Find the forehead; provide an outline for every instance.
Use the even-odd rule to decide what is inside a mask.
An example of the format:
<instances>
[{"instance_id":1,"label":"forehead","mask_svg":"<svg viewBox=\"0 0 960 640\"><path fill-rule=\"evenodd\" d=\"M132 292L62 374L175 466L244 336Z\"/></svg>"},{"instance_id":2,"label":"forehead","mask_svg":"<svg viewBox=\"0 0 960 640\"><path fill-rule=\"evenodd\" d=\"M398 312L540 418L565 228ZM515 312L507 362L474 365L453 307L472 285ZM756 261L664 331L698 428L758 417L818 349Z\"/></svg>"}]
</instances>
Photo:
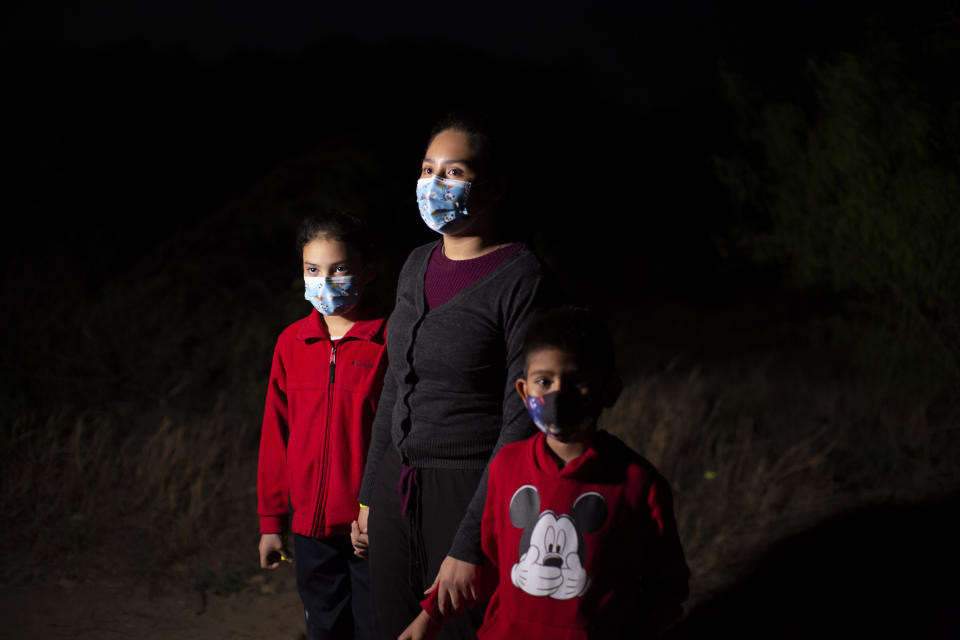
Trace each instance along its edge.
<instances>
[{"instance_id":1,"label":"forehead","mask_svg":"<svg viewBox=\"0 0 960 640\"><path fill-rule=\"evenodd\" d=\"M528 353L526 358L527 372L538 371L567 372L576 371L578 368L578 360L575 354L563 349L555 348L541 348Z\"/></svg>"},{"instance_id":2,"label":"forehead","mask_svg":"<svg viewBox=\"0 0 960 640\"><path fill-rule=\"evenodd\" d=\"M425 154L425 158L440 161L459 160L463 161L470 160L473 156L473 150L469 141L469 137L465 132L455 129L446 129L437 134L430 143Z\"/></svg>"},{"instance_id":3,"label":"forehead","mask_svg":"<svg viewBox=\"0 0 960 640\"><path fill-rule=\"evenodd\" d=\"M303 260L314 263L347 261L353 257L354 252L348 244L338 239L328 235L321 235L314 238L304 245L303 250Z\"/></svg>"}]
</instances>

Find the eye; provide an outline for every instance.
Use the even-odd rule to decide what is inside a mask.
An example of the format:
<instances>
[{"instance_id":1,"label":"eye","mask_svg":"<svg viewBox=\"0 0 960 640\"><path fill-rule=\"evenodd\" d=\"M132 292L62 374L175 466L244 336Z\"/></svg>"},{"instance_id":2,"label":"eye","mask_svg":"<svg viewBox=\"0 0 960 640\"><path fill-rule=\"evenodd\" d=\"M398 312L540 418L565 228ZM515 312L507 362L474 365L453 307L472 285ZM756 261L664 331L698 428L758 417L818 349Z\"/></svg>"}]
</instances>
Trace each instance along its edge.
<instances>
[{"instance_id":1,"label":"eye","mask_svg":"<svg viewBox=\"0 0 960 640\"><path fill-rule=\"evenodd\" d=\"M432 175L433 171L432 167L428 166L423 166L421 172L422 175Z\"/></svg>"},{"instance_id":2,"label":"eye","mask_svg":"<svg viewBox=\"0 0 960 640\"><path fill-rule=\"evenodd\" d=\"M547 378L543 377L537 377L534 382L537 386L544 388L548 388L551 384L551 380Z\"/></svg>"},{"instance_id":3,"label":"eye","mask_svg":"<svg viewBox=\"0 0 960 640\"><path fill-rule=\"evenodd\" d=\"M455 176L462 176L463 174L463 170L458 168L450 168L452 169L448 170L448 175Z\"/></svg>"},{"instance_id":4,"label":"eye","mask_svg":"<svg viewBox=\"0 0 960 640\"><path fill-rule=\"evenodd\" d=\"M315 267L308 267L307 266L306 271L312 275L316 274L319 270Z\"/></svg>"},{"instance_id":5,"label":"eye","mask_svg":"<svg viewBox=\"0 0 960 640\"><path fill-rule=\"evenodd\" d=\"M558 532L556 546L557 553L562 553L565 546L566 540L565 531L561 530Z\"/></svg>"},{"instance_id":6,"label":"eye","mask_svg":"<svg viewBox=\"0 0 960 640\"><path fill-rule=\"evenodd\" d=\"M544 539L544 543L547 550L551 554L554 550L554 545L556 538L556 533L553 527L551 526L546 529Z\"/></svg>"},{"instance_id":7,"label":"eye","mask_svg":"<svg viewBox=\"0 0 960 640\"><path fill-rule=\"evenodd\" d=\"M340 273L340 274L348 272L349 270L348 266L344 265L338 265L335 269L335 273Z\"/></svg>"}]
</instances>

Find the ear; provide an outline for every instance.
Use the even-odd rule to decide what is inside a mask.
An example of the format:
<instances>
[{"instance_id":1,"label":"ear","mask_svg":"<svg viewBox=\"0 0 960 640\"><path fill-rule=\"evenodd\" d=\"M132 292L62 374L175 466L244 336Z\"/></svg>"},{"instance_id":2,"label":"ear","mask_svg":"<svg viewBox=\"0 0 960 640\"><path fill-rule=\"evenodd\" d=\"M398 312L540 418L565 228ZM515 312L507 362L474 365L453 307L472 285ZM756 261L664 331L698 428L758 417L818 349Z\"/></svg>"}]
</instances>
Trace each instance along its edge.
<instances>
[{"instance_id":1,"label":"ear","mask_svg":"<svg viewBox=\"0 0 960 640\"><path fill-rule=\"evenodd\" d=\"M618 373L614 372L608 378L604 386L602 396L603 408L611 408L617 401L623 389L623 382Z\"/></svg>"},{"instance_id":2,"label":"ear","mask_svg":"<svg viewBox=\"0 0 960 640\"><path fill-rule=\"evenodd\" d=\"M571 510L571 517L577 525L578 530L584 534L592 533L600 529L606 521L608 513L606 501L598 492L587 492L579 496L575 501Z\"/></svg>"},{"instance_id":3,"label":"ear","mask_svg":"<svg viewBox=\"0 0 960 640\"><path fill-rule=\"evenodd\" d=\"M525 378L519 378L516 382L515 387L518 393L521 397L524 403L524 406L526 406L527 397L526 388L526 382Z\"/></svg>"},{"instance_id":4,"label":"ear","mask_svg":"<svg viewBox=\"0 0 960 640\"><path fill-rule=\"evenodd\" d=\"M539 516L540 506L539 494L535 486L529 485L524 485L517 490L511 499L509 510L510 522L515 527L523 529L529 526L535 522Z\"/></svg>"}]
</instances>

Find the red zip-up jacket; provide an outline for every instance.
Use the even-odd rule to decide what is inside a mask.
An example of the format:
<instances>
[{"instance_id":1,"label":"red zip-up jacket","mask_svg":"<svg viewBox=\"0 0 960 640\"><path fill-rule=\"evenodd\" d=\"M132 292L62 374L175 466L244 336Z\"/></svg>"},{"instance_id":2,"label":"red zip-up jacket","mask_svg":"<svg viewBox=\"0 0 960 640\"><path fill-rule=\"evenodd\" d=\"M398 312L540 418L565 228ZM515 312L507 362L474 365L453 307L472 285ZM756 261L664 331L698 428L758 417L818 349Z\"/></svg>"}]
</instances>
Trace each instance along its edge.
<instances>
[{"instance_id":1,"label":"red zip-up jacket","mask_svg":"<svg viewBox=\"0 0 960 640\"><path fill-rule=\"evenodd\" d=\"M258 511L261 533L284 533L291 509L293 514L291 531L316 538L348 533L358 511L358 497L370 436L370 431L387 366L385 318L358 320L340 340L332 342L319 313L314 309L310 315L290 325L280 334L275 348L267 393L261 437L258 472Z\"/></svg>"}]
</instances>

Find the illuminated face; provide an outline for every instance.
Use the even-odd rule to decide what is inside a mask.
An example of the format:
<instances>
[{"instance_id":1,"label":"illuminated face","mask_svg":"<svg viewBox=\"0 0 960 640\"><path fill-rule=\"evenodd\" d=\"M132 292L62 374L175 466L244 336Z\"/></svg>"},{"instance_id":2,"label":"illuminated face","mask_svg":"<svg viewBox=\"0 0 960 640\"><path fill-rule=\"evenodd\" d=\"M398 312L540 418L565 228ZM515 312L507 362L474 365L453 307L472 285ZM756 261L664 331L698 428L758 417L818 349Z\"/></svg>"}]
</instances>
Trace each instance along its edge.
<instances>
[{"instance_id":1,"label":"illuminated face","mask_svg":"<svg viewBox=\"0 0 960 640\"><path fill-rule=\"evenodd\" d=\"M434 137L427 149L421 167L420 179L429 178L434 176L471 182L475 181L477 175L470 163L473 157L473 151L469 143L469 138L466 133L455 129L448 129L441 132Z\"/></svg>"},{"instance_id":2,"label":"illuminated face","mask_svg":"<svg viewBox=\"0 0 960 640\"><path fill-rule=\"evenodd\" d=\"M440 207L444 210L437 213L432 206L424 207L423 197L434 198L437 194L429 195L422 193L418 182L418 202L421 208L421 215L430 227L446 236L463 236L479 233L491 222L488 213L494 201L476 168L474 149L470 145L469 137L465 132L455 129L446 129L438 134L431 140L421 164L420 182L431 179L455 180L461 183L446 183L459 186L450 193L460 199L459 207L449 207L450 213L437 219L448 208Z\"/></svg>"},{"instance_id":3,"label":"illuminated face","mask_svg":"<svg viewBox=\"0 0 960 640\"><path fill-rule=\"evenodd\" d=\"M561 349L549 348L534 351L528 355L526 377L517 381L517 388L533 421L540 430L559 441L564 442L581 439L595 429L597 419L602 409L603 381L596 373L579 368L575 355Z\"/></svg>"},{"instance_id":4,"label":"illuminated face","mask_svg":"<svg viewBox=\"0 0 960 640\"><path fill-rule=\"evenodd\" d=\"M348 244L328 236L319 236L307 243L303 248L304 298L312 304L318 312L326 316L349 316L355 308L372 272L364 264L360 257Z\"/></svg>"},{"instance_id":5,"label":"illuminated face","mask_svg":"<svg viewBox=\"0 0 960 640\"><path fill-rule=\"evenodd\" d=\"M362 284L366 284L365 279L365 267L361 256L354 249L344 242L328 236L318 236L305 245L302 252L303 262L303 276L308 277L326 277L359 276Z\"/></svg>"}]
</instances>

